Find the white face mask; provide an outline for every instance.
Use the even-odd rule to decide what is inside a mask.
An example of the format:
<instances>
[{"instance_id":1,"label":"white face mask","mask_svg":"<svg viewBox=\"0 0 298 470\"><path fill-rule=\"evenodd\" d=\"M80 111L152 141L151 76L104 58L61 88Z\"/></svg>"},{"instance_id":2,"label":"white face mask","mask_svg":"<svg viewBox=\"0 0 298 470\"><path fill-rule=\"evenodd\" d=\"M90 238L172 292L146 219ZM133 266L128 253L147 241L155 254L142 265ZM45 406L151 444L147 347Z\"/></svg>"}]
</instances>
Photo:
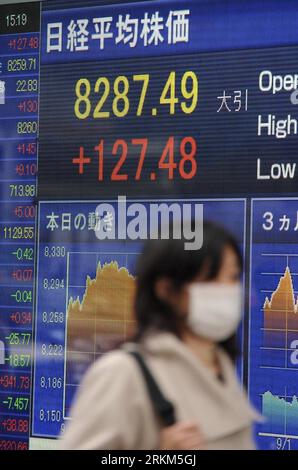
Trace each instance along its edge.
<instances>
[{"instance_id":1,"label":"white face mask","mask_svg":"<svg viewBox=\"0 0 298 470\"><path fill-rule=\"evenodd\" d=\"M226 284L211 282L207 283L193 283L189 288L189 312L187 322L190 329L196 334L214 341L223 341L229 338L236 331L241 319L242 301L242 287L240 283L234 284Z\"/></svg>"}]
</instances>

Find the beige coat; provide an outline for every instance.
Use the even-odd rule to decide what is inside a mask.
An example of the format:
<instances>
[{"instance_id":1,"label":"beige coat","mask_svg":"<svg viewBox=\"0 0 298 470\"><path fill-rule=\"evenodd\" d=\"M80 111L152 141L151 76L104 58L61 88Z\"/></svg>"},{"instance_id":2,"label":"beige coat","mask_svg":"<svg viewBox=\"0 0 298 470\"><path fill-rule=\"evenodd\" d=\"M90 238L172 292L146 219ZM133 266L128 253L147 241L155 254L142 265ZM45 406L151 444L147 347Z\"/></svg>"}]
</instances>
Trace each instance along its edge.
<instances>
[{"instance_id":1,"label":"beige coat","mask_svg":"<svg viewBox=\"0 0 298 470\"><path fill-rule=\"evenodd\" d=\"M224 351L220 350L219 355L225 382L220 382L192 353L184 344L173 335L168 333L158 333L148 337L140 347L145 359L166 397L174 403L178 421L191 420L196 421L206 439L206 449L255 449L251 434L252 421L260 419L259 415L251 408L236 379L233 365ZM68 426L60 447L64 449L136 450L141 449L159 449L160 422L153 409L143 377L134 358L121 349L108 354L94 364L85 377L72 411L72 420Z\"/></svg>"}]
</instances>

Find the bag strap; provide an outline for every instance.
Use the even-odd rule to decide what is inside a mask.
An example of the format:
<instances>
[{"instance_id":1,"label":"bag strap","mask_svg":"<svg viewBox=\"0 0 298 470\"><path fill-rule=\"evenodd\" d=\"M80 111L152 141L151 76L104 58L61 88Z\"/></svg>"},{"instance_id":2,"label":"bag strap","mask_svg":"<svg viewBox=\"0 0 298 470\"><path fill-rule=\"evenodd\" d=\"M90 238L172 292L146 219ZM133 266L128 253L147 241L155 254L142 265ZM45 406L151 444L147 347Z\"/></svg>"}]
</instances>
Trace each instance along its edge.
<instances>
[{"instance_id":1,"label":"bag strap","mask_svg":"<svg viewBox=\"0 0 298 470\"><path fill-rule=\"evenodd\" d=\"M133 356L136 360L140 368L146 383L149 394L153 405L156 411L161 418L165 426L170 426L176 423L175 411L174 407L172 403L166 399L156 382L144 360L141 354L137 351L129 351L129 354Z\"/></svg>"}]
</instances>

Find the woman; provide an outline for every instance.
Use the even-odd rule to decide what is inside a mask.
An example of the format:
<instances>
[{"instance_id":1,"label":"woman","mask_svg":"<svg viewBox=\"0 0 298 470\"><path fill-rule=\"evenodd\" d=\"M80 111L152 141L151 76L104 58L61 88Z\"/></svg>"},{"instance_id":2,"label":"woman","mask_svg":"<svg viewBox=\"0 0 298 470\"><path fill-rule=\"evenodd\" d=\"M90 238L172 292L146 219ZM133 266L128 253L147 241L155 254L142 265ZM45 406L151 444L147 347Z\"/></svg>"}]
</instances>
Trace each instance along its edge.
<instances>
[{"instance_id":1,"label":"woman","mask_svg":"<svg viewBox=\"0 0 298 470\"><path fill-rule=\"evenodd\" d=\"M210 223L204 223L204 245L199 251L184 251L184 240L157 240L148 242L138 262L135 309L137 324L137 334L134 342L108 354L93 365L84 380L72 412L73 417L62 442L64 449L148 449L186 450L195 449L253 449L252 422L261 418L250 406L236 379L234 363L236 356L235 334L241 318L241 284L242 262L241 254L234 238L222 228ZM177 422L165 428L156 412L139 365L128 350L138 350L163 394L174 406Z\"/></svg>"}]
</instances>

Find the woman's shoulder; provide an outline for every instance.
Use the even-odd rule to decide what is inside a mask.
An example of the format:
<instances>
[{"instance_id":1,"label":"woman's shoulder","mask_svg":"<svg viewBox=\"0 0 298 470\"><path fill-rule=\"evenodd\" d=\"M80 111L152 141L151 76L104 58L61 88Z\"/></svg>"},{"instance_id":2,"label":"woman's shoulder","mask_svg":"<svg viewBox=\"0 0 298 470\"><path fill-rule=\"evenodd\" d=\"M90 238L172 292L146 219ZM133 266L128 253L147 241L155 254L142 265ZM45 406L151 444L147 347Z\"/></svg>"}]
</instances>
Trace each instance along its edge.
<instances>
[{"instance_id":1,"label":"woman's shoulder","mask_svg":"<svg viewBox=\"0 0 298 470\"><path fill-rule=\"evenodd\" d=\"M87 372L84 379L84 384L88 386L88 383L94 383L94 379L101 379L101 382L111 380L119 382L129 382L137 380L138 376L138 369L134 359L128 351L120 349L105 354L94 362Z\"/></svg>"}]
</instances>

